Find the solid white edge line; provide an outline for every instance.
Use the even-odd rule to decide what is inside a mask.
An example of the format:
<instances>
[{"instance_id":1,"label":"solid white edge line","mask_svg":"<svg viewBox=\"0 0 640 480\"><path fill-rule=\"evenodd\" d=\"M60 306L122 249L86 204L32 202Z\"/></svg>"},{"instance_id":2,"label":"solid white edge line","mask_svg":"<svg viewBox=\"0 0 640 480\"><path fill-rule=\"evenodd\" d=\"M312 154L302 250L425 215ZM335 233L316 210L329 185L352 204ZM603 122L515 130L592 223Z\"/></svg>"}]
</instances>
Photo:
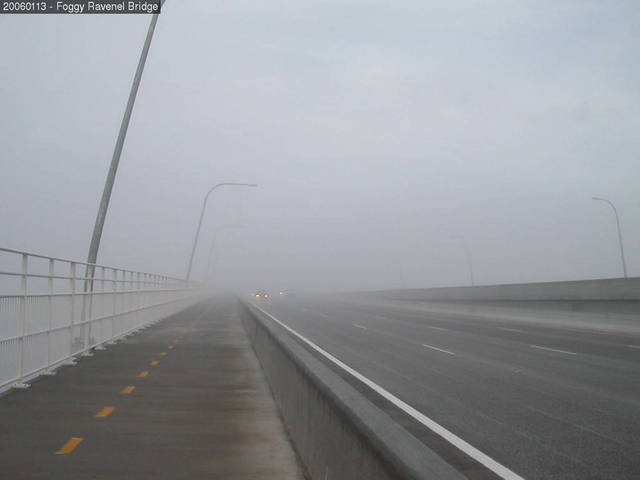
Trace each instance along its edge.
<instances>
[{"instance_id":1,"label":"solid white edge line","mask_svg":"<svg viewBox=\"0 0 640 480\"><path fill-rule=\"evenodd\" d=\"M422 344L423 347L429 348L435 350L452 355L457 355L453 352L429 345L425 344Z\"/></svg>"},{"instance_id":2,"label":"solid white edge line","mask_svg":"<svg viewBox=\"0 0 640 480\"><path fill-rule=\"evenodd\" d=\"M561 350L531 344L530 347L544 350L549 351L560 353L574 355L578 355L576 354L578 353Z\"/></svg>"},{"instance_id":3,"label":"solid white edge line","mask_svg":"<svg viewBox=\"0 0 640 480\"><path fill-rule=\"evenodd\" d=\"M358 328L365 329L367 329L367 327L357 324L354 324L352 325Z\"/></svg>"},{"instance_id":4,"label":"solid white edge line","mask_svg":"<svg viewBox=\"0 0 640 480\"><path fill-rule=\"evenodd\" d=\"M313 349L352 375L409 415L434 432L505 480L524 480L524 478L518 475L485 454L409 405L347 365L306 338L261 308L256 305L252 305L266 315L276 323L308 345Z\"/></svg>"}]
</instances>

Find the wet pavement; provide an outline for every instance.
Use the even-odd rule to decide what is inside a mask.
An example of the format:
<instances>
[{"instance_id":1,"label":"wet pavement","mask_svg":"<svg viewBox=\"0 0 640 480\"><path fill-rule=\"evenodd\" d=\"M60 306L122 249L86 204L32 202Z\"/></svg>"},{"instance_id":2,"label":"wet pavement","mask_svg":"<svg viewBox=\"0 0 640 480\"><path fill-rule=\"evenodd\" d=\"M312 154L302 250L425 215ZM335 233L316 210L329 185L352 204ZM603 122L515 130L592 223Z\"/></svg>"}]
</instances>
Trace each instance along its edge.
<instances>
[{"instance_id":1,"label":"wet pavement","mask_svg":"<svg viewBox=\"0 0 640 480\"><path fill-rule=\"evenodd\" d=\"M76 366L61 367L55 376L38 378L27 390L16 390L0 397L0 478L15 479L79 480L83 479L160 479L297 480L303 478L302 469L289 441L262 373L237 316L235 301L215 300L196 305L87 358L82 358Z\"/></svg>"}]
</instances>

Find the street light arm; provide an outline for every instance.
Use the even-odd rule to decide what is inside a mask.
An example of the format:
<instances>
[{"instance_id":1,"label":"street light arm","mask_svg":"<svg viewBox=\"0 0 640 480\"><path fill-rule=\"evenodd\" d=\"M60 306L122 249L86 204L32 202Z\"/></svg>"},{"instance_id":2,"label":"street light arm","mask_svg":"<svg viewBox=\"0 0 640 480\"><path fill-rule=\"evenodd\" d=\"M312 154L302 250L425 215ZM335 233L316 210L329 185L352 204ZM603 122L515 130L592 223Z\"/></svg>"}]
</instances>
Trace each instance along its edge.
<instances>
[{"instance_id":1,"label":"street light arm","mask_svg":"<svg viewBox=\"0 0 640 480\"><path fill-rule=\"evenodd\" d=\"M597 197L592 197L593 200L605 202L609 205L610 205L617 217L618 214L615 206L612 202L605 198Z\"/></svg>"},{"instance_id":2,"label":"street light arm","mask_svg":"<svg viewBox=\"0 0 640 480\"><path fill-rule=\"evenodd\" d=\"M625 257L620 222L618 213L617 209L613 203L606 198L596 197L591 198L596 201L601 201L607 203L613 210L616 221L619 245L620 252L623 269L624 278L628 277Z\"/></svg>"},{"instance_id":3,"label":"street light arm","mask_svg":"<svg viewBox=\"0 0 640 480\"><path fill-rule=\"evenodd\" d=\"M191 273L193 262L194 257L197 246L205 211L207 206L210 195L218 188L224 186L234 186L257 187L257 184L249 183L245 183L225 182L214 185L207 193L204 198L197 227L196 232L193 243L189 262L187 271L186 280L189 282Z\"/></svg>"},{"instance_id":4,"label":"street light arm","mask_svg":"<svg viewBox=\"0 0 640 480\"><path fill-rule=\"evenodd\" d=\"M227 182L223 182L225 183L220 183L213 186L207 193L204 200L203 205L203 210L206 205L209 197L213 192L215 190L220 187L225 186L240 186L253 187L257 187L257 184L241 183Z\"/></svg>"}]
</instances>

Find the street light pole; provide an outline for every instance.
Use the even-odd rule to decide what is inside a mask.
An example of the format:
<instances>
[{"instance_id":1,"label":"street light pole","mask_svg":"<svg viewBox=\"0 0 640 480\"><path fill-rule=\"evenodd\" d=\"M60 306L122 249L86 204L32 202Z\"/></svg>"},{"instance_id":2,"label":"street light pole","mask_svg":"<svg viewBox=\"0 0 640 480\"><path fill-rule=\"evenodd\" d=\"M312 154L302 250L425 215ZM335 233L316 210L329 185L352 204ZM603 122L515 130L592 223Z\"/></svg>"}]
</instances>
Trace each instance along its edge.
<instances>
[{"instance_id":1,"label":"street light pole","mask_svg":"<svg viewBox=\"0 0 640 480\"><path fill-rule=\"evenodd\" d=\"M84 293L93 292L95 268L102 234L118 167L132 112L141 80L142 75L157 22L159 13L154 13L151 19L135 73L127 103L120 127L97 214L87 257L87 264L85 268ZM87 307L87 295L83 296L82 317L83 323L87 316L91 317L92 303L91 298ZM90 338L92 323L89 323L89 329L88 338ZM160 9L165 1L161 0ZM82 327L84 329L84 322Z\"/></svg>"},{"instance_id":2,"label":"street light pole","mask_svg":"<svg viewBox=\"0 0 640 480\"><path fill-rule=\"evenodd\" d=\"M624 278L628 278L625 258L624 253L623 241L622 236L619 218L617 210L615 206L612 202L607 199L598 197L592 197L593 200L605 202L612 207L615 216L617 228L618 237L620 253L623 270Z\"/></svg>"},{"instance_id":3,"label":"street light pole","mask_svg":"<svg viewBox=\"0 0 640 480\"><path fill-rule=\"evenodd\" d=\"M117 171L133 108L137 94L159 14L155 13L152 17L134 77L128 100L121 123L120 128L106 180L95 223L87 259L88 264L86 277L89 277L89 284L85 283L85 291L93 289L93 266L96 262L103 229ZM164 5L164 0L160 3Z\"/></svg>"},{"instance_id":4,"label":"street light pole","mask_svg":"<svg viewBox=\"0 0 640 480\"><path fill-rule=\"evenodd\" d=\"M191 273L193 261L199 238L202 223L208 200L213 191L220 187L225 186L234 186L257 187L257 184L239 183L225 182L227 183L221 183L214 186L208 191L204 198L203 204L201 210L198 224L191 252L187 271L186 280L189 281Z\"/></svg>"},{"instance_id":5,"label":"street light pole","mask_svg":"<svg viewBox=\"0 0 640 480\"><path fill-rule=\"evenodd\" d=\"M471 286L475 286L473 267L472 259L470 251L467 243L465 238L461 236L453 236L450 238L458 239L462 241L465 252L465 254L469 271L470 280Z\"/></svg>"}]
</instances>

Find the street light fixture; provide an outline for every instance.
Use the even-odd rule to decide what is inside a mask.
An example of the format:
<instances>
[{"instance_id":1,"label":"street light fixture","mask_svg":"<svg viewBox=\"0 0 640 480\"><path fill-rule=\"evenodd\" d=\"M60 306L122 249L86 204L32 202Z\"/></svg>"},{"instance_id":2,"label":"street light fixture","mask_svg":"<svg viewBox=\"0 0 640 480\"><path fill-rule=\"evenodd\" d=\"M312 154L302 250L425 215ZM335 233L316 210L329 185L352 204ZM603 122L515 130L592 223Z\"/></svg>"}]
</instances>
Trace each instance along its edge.
<instances>
[{"instance_id":1,"label":"street light fixture","mask_svg":"<svg viewBox=\"0 0 640 480\"><path fill-rule=\"evenodd\" d=\"M221 183L214 186L208 191L204 198L202 207L196 232L194 239L191 253L187 271L186 280L189 281L191 273L193 261L198 242L200 232L202 223L208 200L213 191L220 187L225 186L234 186L253 187L257 187L257 184L249 183L242 183L224 182L226 183Z\"/></svg>"},{"instance_id":2,"label":"street light fixture","mask_svg":"<svg viewBox=\"0 0 640 480\"><path fill-rule=\"evenodd\" d=\"M462 241L465 252L468 267L471 286L475 286L473 267L471 254L467 244L466 239L462 236L455 235L450 237L454 239L458 239Z\"/></svg>"},{"instance_id":3,"label":"street light fixture","mask_svg":"<svg viewBox=\"0 0 640 480\"><path fill-rule=\"evenodd\" d=\"M623 270L624 278L628 278L625 258L624 253L623 241L622 236L619 218L617 210L615 206L612 202L607 199L599 197L592 197L592 200L605 202L612 208L615 216L617 228L618 237L620 253Z\"/></svg>"}]
</instances>

